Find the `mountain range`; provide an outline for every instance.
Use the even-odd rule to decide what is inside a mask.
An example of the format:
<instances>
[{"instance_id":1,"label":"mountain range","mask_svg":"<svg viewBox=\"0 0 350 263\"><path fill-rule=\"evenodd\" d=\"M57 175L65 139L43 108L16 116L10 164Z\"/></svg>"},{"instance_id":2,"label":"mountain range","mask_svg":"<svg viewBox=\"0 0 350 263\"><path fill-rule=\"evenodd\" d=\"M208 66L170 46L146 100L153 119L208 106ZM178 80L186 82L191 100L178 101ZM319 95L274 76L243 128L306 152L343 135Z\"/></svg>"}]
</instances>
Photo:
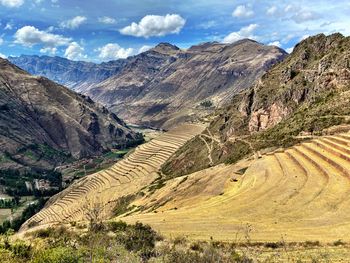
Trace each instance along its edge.
<instances>
[{"instance_id":1,"label":"mountain range","mask_svg":"<svg viewBox=\"0 0 350 263\"><path fill-rule=\"evenodd\" d=\"M167 43L161 43L152 49L127 59L112 61L107 63L97 64L82 62L76 62L57 57L52 58L45 56L41 57L33 56L9 57L11 62L35 75L42 75L67 86L76 91L89 96L94 100L101 103L116 113L127 122L140 125L169 128L185 121L196 121L201 120L216 107L220 107L229 103L233 95L244 89L248 88L272 66L280 61L288 54L276 46L267 46L251 40L246 39L230 44L223 44L215 42L196 45L184 50Z\"/></svg>"}]
</instances>

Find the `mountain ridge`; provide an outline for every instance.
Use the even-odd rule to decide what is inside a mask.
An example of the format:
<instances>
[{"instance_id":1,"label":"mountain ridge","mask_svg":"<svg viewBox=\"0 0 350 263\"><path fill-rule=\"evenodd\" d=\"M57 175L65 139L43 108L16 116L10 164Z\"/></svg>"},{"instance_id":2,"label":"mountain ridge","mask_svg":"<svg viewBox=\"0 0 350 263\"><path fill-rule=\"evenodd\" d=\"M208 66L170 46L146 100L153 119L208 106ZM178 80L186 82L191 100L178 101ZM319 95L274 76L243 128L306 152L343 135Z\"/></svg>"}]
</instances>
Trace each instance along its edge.
<instances>
[{"instance_id":1,"label":"mountain ridge","mask_svg":"<svg viewBox=\"0 0 350 263\"><path fill-rule=\"evenodd\" d=\"M64 163L67 159L72 158L78 159L98 155L112 148L124 147L141 139L139 135L134 132L120 119L113 113L109 112L106 108L94 102L87 96L78 94L43 77L33 76L4 59L0 59L0 96L0 147L2 155L1 168L25 167L41 169L52 169L57 165Z\"/></svg>"},{"instance_id":2,"label":"mountain ridge","mask_svg":"<svg viewBox=\"0 0 350 263\"><path fill-rule=\"evenodd\" d=\"M233 94L248 87L270 67L285 57L287 53L278 47L266 46L250 39L244 39L232 44L226 44L215 42L208 42L193 46L188 49L181 49L169 43L160 43L155 47L138 55L120 61L108 62L112 65L119 63L119 68L110 76L100 81L83 82L73 86L76 91L89 95L95 100L109 107L128 122L140 125L153 126L160 128L168 128L184 121L199 121L212 111L213 107L225 104ZM207 103L207 99L212 107L201 106L201 103ZM17 65L25 67L29 66L17 61Z\"/></svg>"}]
</instances>

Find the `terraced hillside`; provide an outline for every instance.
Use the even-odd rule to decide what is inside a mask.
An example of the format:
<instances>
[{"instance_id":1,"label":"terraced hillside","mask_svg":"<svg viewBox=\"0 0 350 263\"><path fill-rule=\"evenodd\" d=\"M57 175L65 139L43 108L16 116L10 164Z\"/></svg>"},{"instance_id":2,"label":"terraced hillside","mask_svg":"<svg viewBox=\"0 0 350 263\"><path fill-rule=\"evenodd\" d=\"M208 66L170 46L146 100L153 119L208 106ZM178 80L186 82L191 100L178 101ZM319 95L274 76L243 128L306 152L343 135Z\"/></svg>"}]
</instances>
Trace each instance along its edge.
<instances>
[{"instance_id":1,"label":"terraced hillside","mask_svg":"<svg viewBox=\"0 0 350 263\"><path fill-rule=\"evenodd\" d=\"M87 220L87 214L95 209L99 209L99 215L103 218L108 218L120 197L136 193L142 188L148 185L159 176L158 171L163 163L181 146L188 140L203 130L201 125L184 124L160 136L145 144L140 146L131 154L123 160L118 162L113 166L107 169L83 178L72 185L57 196L50 200L48 205L40 212L27 221L22 227L22 230L31 227L41 225L52 225L50 224Z\"/></svg>"},{"instance_id":2,"label":"terraced hillside","mask_svg":"<svg viewBox=\"0 0 350 263\"><path fill-rule=\"evenodd\" d=\"M274 152L264 155L260 159L252 160L250 164L243 160L234 165L220 165L169 181L166 185L151 196L142 198L133 204L147 206L151 201L155 204L161 202L165 204L161 207L152 207L142 214L134 214L121 218L128 222L140 221L149 224L162 233L171 236L182 235L197 239L208 239L212 237L217 240L246 241L238 239L244 238L248 230L251 239L259 241L278 241L282 238L287 241L317 240L327 242L331 242L341 239L349 241L350 217L350 133L331 136L322 136L294 146L283 151Z\"/></svg>"}]
</instances>

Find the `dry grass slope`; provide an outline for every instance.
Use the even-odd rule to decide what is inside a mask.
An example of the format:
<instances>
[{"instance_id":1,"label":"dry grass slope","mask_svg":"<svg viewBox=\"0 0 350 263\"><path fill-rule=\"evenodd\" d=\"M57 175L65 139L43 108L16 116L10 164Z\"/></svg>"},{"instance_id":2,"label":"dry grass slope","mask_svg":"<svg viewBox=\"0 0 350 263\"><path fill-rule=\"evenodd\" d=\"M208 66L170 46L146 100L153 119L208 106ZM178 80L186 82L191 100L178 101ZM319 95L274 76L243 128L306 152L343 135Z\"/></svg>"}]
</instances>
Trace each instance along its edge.
<instances>
[{"instance_id":1,"label":"dry grass slope","mask_svg":"<svg viewBox=\"0 0 350 263\"><path fill-rule=\"evenodd\" d=\"M250 236L254 241L278 241L282 239L290 241L318 240L322 242L331 242L340 239L349 241L350 221L350 133L330 136L323 136L297 145L282 151L271 153L249 163L240 162L235 165L221 165L197 172L193 174L171 180L161 189L152 195L137 201L136 205L147 205L151 200L155 203L167 200L163 207L123 217L122 220L129 222L140 221L149 224L163 234L170 236L188 236L194 239L208 239L238 241L239 237L243 235L247 226L251 229ZM201 190L197 189L199 183ZM248 166L247 170L241 169Z\"/></svg>"},{"instance_id":2,"label":"dry grass slope","mask_svg":"<svg viewBox=\"0 0 350 263\"><path fill-rule=\"evenodd\" d=\"M107 169L83 178L72 185L50 201L48 205L40 212L31 218L22 226L22 230L26 230L29 227L40 226L80 221L86 220L87 208L100 204L103 208L101 213L104 220L109 217L118 199L123 196L136 193L143 187L149 184L157 178L160 167L172 154L188 140L202 131L205 128L199 125L185 124L163 134L149 142L138 147L134 152L124 159Z\"/></svg>"}]
</instances>

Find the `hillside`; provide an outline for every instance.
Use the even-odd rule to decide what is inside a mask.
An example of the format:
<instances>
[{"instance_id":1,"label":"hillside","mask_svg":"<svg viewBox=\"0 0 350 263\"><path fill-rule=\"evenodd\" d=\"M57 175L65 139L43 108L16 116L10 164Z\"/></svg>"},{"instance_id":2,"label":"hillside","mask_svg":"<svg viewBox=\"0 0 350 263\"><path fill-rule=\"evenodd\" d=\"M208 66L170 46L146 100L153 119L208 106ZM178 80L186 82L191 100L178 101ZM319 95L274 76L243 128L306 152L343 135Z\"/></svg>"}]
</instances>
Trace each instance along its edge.
<instances>
[{"instance_id":1,"label":"hillside","mask_svg":"<svg viewBox=\"0 0 350 263\"><path fill-rule=\"evenodd\" d=\"M272 46L266 46L251 40L245 39L232 44L208 43L201 44L184 50L167 43L161 43L153 49L127 59L98 64L71 61L58 57L52 58L45 56L41 57L33 56L22 56L18 58L9 58L13 63L35 75L42 75L70 87L76 91L81 92L111 109L127 122L142 125L168 128L185 121L197 121L213 111L215 107L227 104L234 94L251 86L270 67L284 58L286 54L283 50Z\"/></svg>"},{"instance_id":2,"label":"hillside","mask_svg":"<svg viewBox=\"0 0 350 263\"><path fill-rule=\"evenodd\" d=\"M209 127L202 136L198 136L179 150L163 168L163 172L171 176L182 175L203 169L212 165L224 162L233 163L247 155L254 154L259 155L259 151L268 151L281 147L289 146L311 136L336 132L327 128L338 125L340 130L347 130L350 118L350 55L349 51L350 43L350 38L337 34L326 36L321 34L302 41L295 48L292 54L265 74L253 87L235 96L230 105L217 111Z\"/></svg>"},{"instance_id":3,"label":"hillside","mask_svg":"<svg viewBox=\"0 0 350 263\"><path fill-rule=\"evenodd\" d=\"M157 137L149 142L136 148L134 152L129 155L125 158L109 168L82 178L74 183L63 191L50 199L45 208L31 218L22 226L22 230L37 226L49 226L55 224L59 224L78 221L90 221L91 213L95 213L99 220L104 220L108 219L114 215L120 201L120 198L137 195L143 191L153 191L162 184L159 172L160 167L180 146L204 129L201 125L197 125L185 124Z\"/></svg>"},{"instance_id":4,"label":"hillside","mask_svg":"<svg viewBox=\"0 0 350 263\"><path fill-rule=\"evenodd\" d=\"M175 46L166 43L162 43L150 50L134 57L128 59L128 64L120 72L104 81L95 87L89 90L88 94L93 98L109 106L123 118L130 122L135 123L165 128L170 127L186 120L194 121L204 117L213 110L214 106L223 106L236 93L247 88L267 70L273 65L285 57L286 53L278 47L266 46L250 40L242 40L233 44L207 43L194 46L186 50L182 50Z\"/></svg>"},{"instance_id":5,"label":"hillside","mask_svg":"<svg viewBox=\"0 0 350 263\"><path fill-rule=\"evenodd\" d=\"M90 62L78 61L73 61L65 58L54 56L56 57L31 55L22 55L18 57L9 57L8 60L31 74L45 77L60 84L70 88L77 92L83 92L92 86L97 84L118 72L125 64L125 60L120 59L120 60L98 64Z\"/></svg>"},{"instance_id":6,"label":"hillside","mask_svg":"<svg viewBox=\"0 0 350 263\"><path fill-rule=\"evenodd\" d=\"M244 242L248 236L248 240L264 242L288 242L317 241L325 244L338 240L349 241L348 231L350 222L350 204L349 200L350 184L350 133L328 136L321 136L316 139L293 146L289 148L265 155L256 160L243 160L233 165L220 165L167 181L164 185L150 195L145 195L132 202L129 207L134 210L114 219L131 223L140 222L148 224L168 237L185 236L193 240L218 240L236 242Z\"/></svg>"},{"instance_id":7,"label":"hillside","mask_svg":"<svg viewBox=\"0 0 350 263\"><path fill-rule=\"evenodd\" d=\"M0 169L18 169L49 170L69 160L99 155L112 148L120 148L138 143L143 137L129 129L123 121L103 107L95 103L88 97L79 95L62 86L55 83L43 77L35 77L20 69L4 59L0 59L0 153Z\"/></svg>"}]
</instances>

